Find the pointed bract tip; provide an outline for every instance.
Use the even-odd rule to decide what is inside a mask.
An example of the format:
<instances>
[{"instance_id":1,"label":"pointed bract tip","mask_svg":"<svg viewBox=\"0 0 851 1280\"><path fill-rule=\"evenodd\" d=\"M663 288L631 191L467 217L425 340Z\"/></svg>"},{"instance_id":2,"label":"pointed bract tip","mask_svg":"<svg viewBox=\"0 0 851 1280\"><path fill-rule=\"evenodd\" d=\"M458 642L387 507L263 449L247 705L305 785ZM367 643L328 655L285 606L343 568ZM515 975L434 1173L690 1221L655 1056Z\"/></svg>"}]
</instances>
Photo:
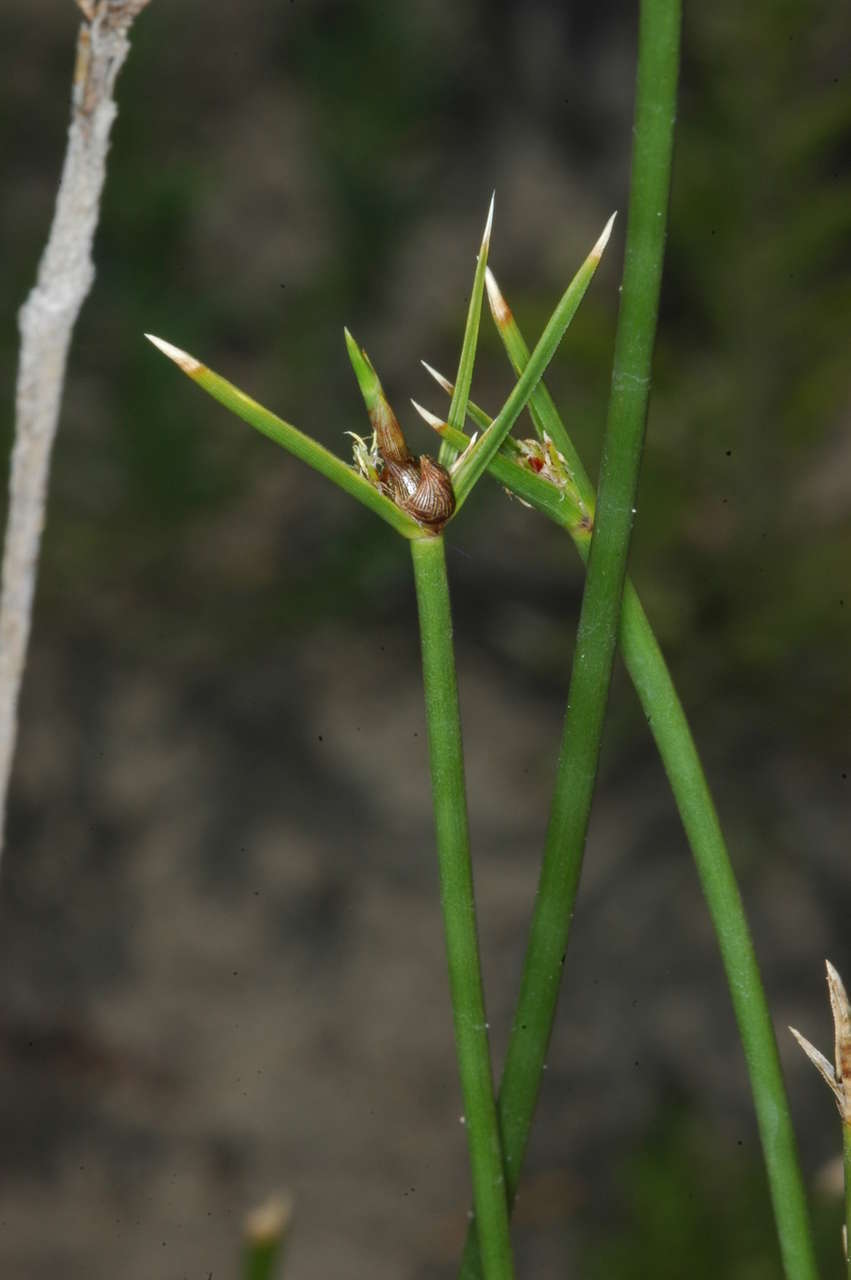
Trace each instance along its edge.
<instances>
[{"instance_id":1,"label":"pointed bract tip","mask_svg":"<svg viewBox=\"0 0 851 1280\"><path fill-rule=\"evenodd\" d=\"M468 444L461 454L458 455L450 467L450 476L454 477L467 464L479 438L478 432L475 432L470 438Z\"/></svg>"},{"instance_id":2,"label":"pointed bract tip","mask_svg":"<svg viewBox=\"0 0 851 1280\"><path fill-rule=\"evenodd\" d=\"M349 355L353 362L357 359L362 359L364 354L351 333L347 326L344 326L344 338Z\"/></svg>"},{"instance_id":3,"label":"pointed bract tip","mask_svg":"<svg viewBox=\"0 0 851 1280\"><path fill-rule=\"evenodd\" d=\"M612 231L613 225L617 215L617 210L610 217L589 256L599 261L600 260L608 242Z\"/></svg>"},{"instance_id":4,"label":"pointed bract tip","mask_svg":"<svg viewBox=\"0 0 851 1280\"><path fill-rule=\"evenodd\" d=\"M383 395L380 380L366 354L353 337L348 328L344 326L344 334L349 358L368 412L372 412Z\"/></svg>"},{"instance_id":5,"label":"pointed bract tip","mask_svg":"<svg viewBox=\"0 0 851 1280\"><path fill-rule=\"evenodd\" d=\"M838 1078L833 1066L822 1053L811 1044L796 1028L789 1026L789 1030L803 1051L817 1070L834 1095L841 1112L844 1112L845 1098L841 1080Z\"/></svg>"},{"instance_id":6,"label":"pointed bract tip","mask_svg":"<svg viewBox=\"0 0 851 1280\"><path fill-rule=\"evenodd\" d=\"M145 333L144 336L165 355L178 365L184 372L190 375L195 373L203 367L200 362L190 355L172 344L150 333Z\"/></svg>"},{"instance_id":7,"label":"pointed bract tip","mask_svg":"<svg viewBox=\"0 0 851 1280\"><path fill-rule=\"evenodd\" d=\"M511 318L511 312L501 292L491 269L488 267L486 271L486 286L490 308L495 322L501 329Z\"/></svg>"},{"instance_id":8,"label":"pointed bract tip","mask_svg":"<svg viewBox=\"0 0 851 1280\"><path fill-rule=\"evenodd\" d=\"M423 420L431 427L441 433L446 425L445 421L422 406L411 397L411 404Z\"/></svg>"},{"instance_id":9,"label":"pointed bract tip","mask_svg":"<svg viewBox=\"0 0 851 1280\"><path fill-rule=\"evenodd\" d=\"M493 222L495 198L495 190L492 194L481 246L482 251L486 251L489 246Z\"/></svg>"},{"instance_id":10,"label":"pointed bract tip","mask_svg":"<svg viewBox=\"0 0 851 1280\"><path fill-rule=\"evenodd\" d=\"M454 384L432 366L422 359L421 364L434 380L450 395L454 392Z\"/></svg>"}]
</instances>

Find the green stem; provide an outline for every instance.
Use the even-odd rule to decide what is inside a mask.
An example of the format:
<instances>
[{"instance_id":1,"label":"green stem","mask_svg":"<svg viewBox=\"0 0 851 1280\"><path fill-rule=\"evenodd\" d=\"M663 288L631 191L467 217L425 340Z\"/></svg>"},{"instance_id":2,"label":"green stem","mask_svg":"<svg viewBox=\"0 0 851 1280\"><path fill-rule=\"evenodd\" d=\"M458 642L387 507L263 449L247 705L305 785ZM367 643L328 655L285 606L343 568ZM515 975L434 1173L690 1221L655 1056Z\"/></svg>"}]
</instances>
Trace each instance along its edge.
<instances>
[{"instance_id":1,"label":"green stem","mask_svg":"<svg viewBox=\"0 0 851 1280\"><path fill-rule=\"evenodd\" d=\"M633 585L626 580L620 627L620 649L661 757L695 861L721 952L750 1078L786 1272L790 1277L814 1277L816 1273L805 1193L773 1028L744 910L724 838L695 743L665 660ZM501 453L489 467L494 478L569 533L584 563L589 559L590 536L575 505L550 484ZM512 1134L505 1118L524 1105L512 1082L504 1077L498 1098L509 1201L514 1199L529 1131L518 1124ZM476 1276L474 1232L469 1233L462 1275ZM851 1224L851 1154L846 1127L846 1198L848 1219ZM580 485L583 503L594 509L594 490ZM469 439L462 433L452 432L453 446L463 451ZM468 411L484 426L488 417L472 403ZM532 1110L525 1108L531 1126Z\"/></svg>"},{"instance_id":2,"label":"green stem","mask_svg":"<svg viewBox=\"0 0 851 1280\"><path fill-rule=\"evenodd\" d=\"M810 1277L816 1274L806 1199L770 1015L731 861L690 730L658 645L633 587L627 582L623 603L621 649L658 747L689 840L719 944L750 1077L785 1268L789 1276ZM568 459L581 503L593 512L595 493L546 388L540 384L529 405L538 433L548 433ZM588 556L587 535L569 508L554 507L552 486L546 502L542 502L537 478L523 477L520 495L569 530L584 560ZM503 304L500 332L515 370L522 371L530 354L513 316ZM517 466L500 458L500 482L515 490ZM477 420L482 411L472 404L469 411Z\"/></svg>"},{"instance_id":3,"label":"green stem","mask_svg":"<svg viewBox=\"0 0 851 1280\"><path fill-rule=\"evenodd\" d=\"M847 1276L847 1280L851 1280L851 1123L843 1122L844 1181L845 1195L845 1223L844 1248Z\"/></svg>"},{"instance_id":4,"label":"green stem","mask_svg":"<svg viewBox=\"0 0 851 1280\"><path fill-rule=\"evenodd\" d=\"M281 1258L281 1248L280 1241L267 1241L269 1242L253 1243L246 1248L243 1266L243 1280L273 1280L279 1273L279 1265Z\"/></svg>"},{"instance_id":5,"label":"green stem","mask_svg":"<svg viewBox=\"0 0 851 1280\"><path fill-rule=\"evenodd\" d=\"M634 589L627 583L621 627L622 652L660 752L693 854L718 940L748 1068L786 1275L802 1280L817 1274L805 1193L771 1019L729 855L693 739L670 676ZM547 433L566 457L581 504L593 513L595 500L594 490L545 386L538 385L529 406L538 434ZM494 317L515 370L519 375L528 364L529 350L503 298ZM562 522L570 531L584 560L587 556L587 535L568 512ZM525 483L525 497L535 505L540 505ZM558 520L558 512L546 512Z\"/></svg>"},{"instance_id":6,"label":"green stem","mask_svg":"<svg viewBox=\"0 0 851 1280\"><path fill-rule=\"evenodd\" d=\"M790 1280L814 1280L818 1276L804 1186L772 1022L744 910L724 837L688 723L652 629L632 585L626 584L621 631L622 652L659 750L691 848L721 953L749 1074L785 1273Z\"/></svg>"},{"instance_id":7,"label":"green stem","mask_svg":"<svg viewBox=\"0 0 851 1280\"><path fill-rule=\"evenodd\" d=\"M554 1017L587 830L620 617L621 600L644 435L661 278L676 104L680 22L680 0L641 0L632 175L625 262L608 413L602 453L600 492L571 676L566 717L540 879L515 1017L506 1057L500 1103L506 1169L514 1186L529 1133ZM462 1276L477 1275L472 1242L462 1261Z\"/></svg>"},{"instance_id":8,"label":"green stem","mask_svg":"<svg viewBox=\"0 0 851 1280\"><path fill-rule=\"evenodd\" d=\"M523 1148L529 1131L555 1012L589 817L620 616L621 599L644 434L661 277L676 102L680 17L679 0L643 0L641 5L632 179L621 305L618 322L609 408L603 444L600 490L569 690L566 718L540 880L517 1008L503 1076L506 1158Z\"/></svg>"},{"instance_id":9,"label":"green stem","mask_svg":"<svg viewBox=\"0 0 851 1280\"><path fill-rule=\"evenodd\" d=\"M692 736L664 660L633 587L626 584L620 630L623 655L659 749L692 850L719 943L750 1076L786 1275L795 1280L812 1280L817 1274L805 1195L772 1024L744 912L725 842ZM571 779L568 767L580 758L576 743L570 756L569 724L560 764L554 820L561 819L566 842L557 852L549 839L540 900L555 882L562 912L537 910L529 953L549 977L546 1008L535 1002L532 983L524 983L499 1101L509 1196L513 1199L532 1118L536 1094L550 1030L549 1008L554 1002L579 875L586 816L569 808L589 804L593 775ZM636 425L641 400L646 398L649 359L644 374L636 358L641 334L633 332L622 343L620 335L630 316L636 322L634 298L628 287L629 245L609 420L612 424L619 394ZM538 386L529 404L539 432L546 430L566 456L582 504L594 511L594 492L544 386ZM525 477L519 487L512 482L522 468L500 456L498 478L570 531L584 560L588 558L588 536L569 503L560 511L550 495L546 502L539 501L537 478ZM527 366L529 352L509 311L504 305L497 323L518 375ZM653 199L648 200L647 181L639 188L634 180L633 192L643 196L644 227L652 240ZM461 1275L476 1276L474 1233L469 1234ZM579 644L569 702L575 708L574 685L583 686ZM631 259L635 269L650 257L647 245ZM641 42L646 52L646 23L651 5L644 5ZM622 502L621 524L627 523L632 501ZM644 330L644 348L648 356L653 323ZM593 541L597 563L601 539L599 529ZM583 618L588 614L590 583L583 604ZM637 128L635 173L641 140ZM634 200L630 210L630 241L632 237ZM661 225L655 242L661 253ZM642 76L640 68L638 114L640 109ZM664 124L665 108L656 113Z\"/></svg>"},{"instance_id":10,"label":"green stem","mask_svg":"<svg viewBox=\"0 0 851 1280\"><path fill-rule=\"evenodd\" d=\"M481 1250L482 1271L487 1280L511 1280L513 1271L501 1145L495 1105L489 1043L476 928L472 871L470 857L460 720L454 660L448 584L442 536L410 541L420 622L424 686L440 879L456 1046L470 1156L474 1203Z\"/></svg>"},{"instance_id":11,"label":"green stem","mask_svg":"<svg viewBox=\"0 0 851 1280\"><path fill-rule=\"evenodd\" d=\"M690 843L719 944L750 1077L785 1268L789 1276L810 1277L816 1274L806 1199L770 1015L732 865L693 738L658 645L633 587L628 582L624 597L620 639L622 652L659 750ZM596 494L544 384L538 385L529 406L538 434L549 434L567 459L581 504L593 513ZM525 475L518 490L516 479L521 467L501 457L499 480L569 531L585 561L588 554L588 537L569 505L555 506L552 485L544 502L539 478ZM529 349L504 299L500 299L498 328L516 373L522 372L529 360ZM476 405L469 405L470 413L480 425L488 419Z\"/></svg>"},{"instance_id":12,"label":"green stem","mask_svg":"<svg viewBox=\"0 0 851 1280\"><path fill-rule=\"evenodd\" d=\"M281 1275L283 1256L291 1218L291 1205L287 1197L273 1197L264 1204L257 1207L246 1220L242 1272L243 1280L273 1280Z\"/></svg>"}]
</instances>

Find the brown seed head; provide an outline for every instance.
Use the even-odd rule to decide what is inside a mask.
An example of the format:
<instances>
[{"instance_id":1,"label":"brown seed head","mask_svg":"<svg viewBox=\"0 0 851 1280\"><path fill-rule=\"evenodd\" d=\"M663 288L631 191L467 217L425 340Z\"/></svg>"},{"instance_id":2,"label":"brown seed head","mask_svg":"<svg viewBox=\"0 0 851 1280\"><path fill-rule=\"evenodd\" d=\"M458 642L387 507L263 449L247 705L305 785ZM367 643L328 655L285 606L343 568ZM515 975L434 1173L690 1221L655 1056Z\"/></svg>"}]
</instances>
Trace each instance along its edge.
<instances>
[{"instance_id":1,"label":"brown seed head","mask_svg":"<svg viewBox=\"0 0 851 1280\"><path fill-rule=\"evenodd\" d=\"M456 501L451 479L448 470L425 454L419 458L420 470L420 482L408 508L416 518L436 529L442 528L455 510Z\"/></svg>"}]
</instances>

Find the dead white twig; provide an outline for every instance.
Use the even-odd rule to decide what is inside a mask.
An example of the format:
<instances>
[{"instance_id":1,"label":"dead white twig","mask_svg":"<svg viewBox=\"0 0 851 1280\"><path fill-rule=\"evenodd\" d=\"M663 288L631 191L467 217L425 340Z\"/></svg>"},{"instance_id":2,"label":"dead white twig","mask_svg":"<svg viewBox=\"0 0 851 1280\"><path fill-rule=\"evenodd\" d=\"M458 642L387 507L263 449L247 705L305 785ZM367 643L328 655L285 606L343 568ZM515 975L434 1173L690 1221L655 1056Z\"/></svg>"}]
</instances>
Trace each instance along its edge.
<instances>
[{"instance_id":1,"label":"dead white twig","mask_svg":"<svg viewBox=\"0 0 851 1280\"><path fill-rule=\"evenodd\" d=\"M17 707L29 636L52 447L59 415L69 345L76 319L95 277L91 253L105 176L110 131L117 112L113 94L116 78L129 50L128 31L148 0L76 0L84 16L78 38L68 142L50 234L38 270L36 284L19 312L21 342L16 391L16 418L9 487L9 505L3 562L0 604L0 850L2 845L8 787L16 737Z\"/></svg>"}]
</instances>

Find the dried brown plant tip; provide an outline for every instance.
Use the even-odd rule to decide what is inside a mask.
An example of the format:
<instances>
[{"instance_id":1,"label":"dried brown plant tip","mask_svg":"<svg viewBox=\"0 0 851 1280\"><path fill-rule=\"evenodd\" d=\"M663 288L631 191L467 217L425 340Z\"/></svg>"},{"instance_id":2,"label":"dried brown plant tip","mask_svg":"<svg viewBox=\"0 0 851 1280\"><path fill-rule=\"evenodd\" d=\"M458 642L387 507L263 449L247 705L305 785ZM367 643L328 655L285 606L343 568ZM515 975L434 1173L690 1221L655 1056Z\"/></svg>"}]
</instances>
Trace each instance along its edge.
<instances>
[{"instance_id":1,"label":"dried brown plant tip","mask_svg":"<svg viewBox=\"0 0 851 1280\"><path fill-rule=\"evenodd\" d=\"M835 1061L834 1065L793 1027L789 1029L805 1053L821 1075L833 1093L844 1125L851 1127L851 1008L841 976L830 962L826 960L827 981L834 1022L835 1040Z\"/></svg>"}]
</instances>

